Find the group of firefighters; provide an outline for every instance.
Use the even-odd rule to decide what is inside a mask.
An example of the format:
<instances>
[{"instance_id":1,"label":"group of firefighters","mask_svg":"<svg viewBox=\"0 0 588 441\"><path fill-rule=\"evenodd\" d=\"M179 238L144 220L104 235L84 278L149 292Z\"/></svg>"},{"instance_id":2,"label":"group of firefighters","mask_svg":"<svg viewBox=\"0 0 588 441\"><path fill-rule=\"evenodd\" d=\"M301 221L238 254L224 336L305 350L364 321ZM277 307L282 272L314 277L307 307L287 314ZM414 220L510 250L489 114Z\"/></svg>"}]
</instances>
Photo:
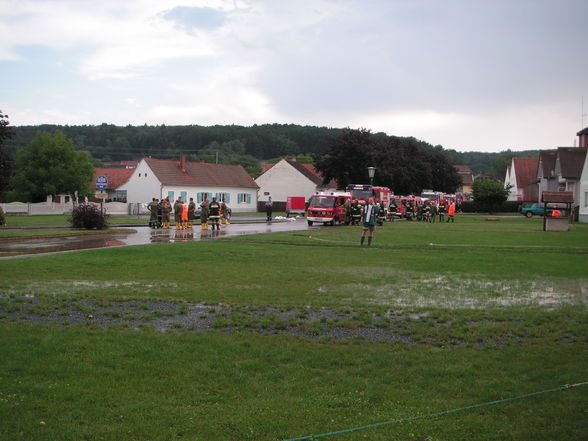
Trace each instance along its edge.
<instances>
[{"instance_id":1,"label":"group of firefighters","mask_svg":"<svg viewBox=\"0 0 588 441\"><path fill-rule=\"evenodd\" d=\"M411 221L415 220L435 223L437 219L441 222L454 222L454 218L456 210L456 205L454 201L426 201L422 204L417 204L411 201L402 201L398 206L393 199L387 210L383 202L379 202L378 212L376 221L378 225L383 225L384 221L388 219L393 221L397 218L404 219ZM363 207L356 199L352 204L349 200L345 205L345 224L359 225L362 218Z\"/></svg>"},{"instance_id":2,"label":"group of firefighters","mask_svg":"<svg viewBox=\"0 0 588 441\"><path fill-rule=\"evenodd\" d=\"M192 228L194 223L197 218L196 209L196 204L192 197L187 204L180 196L172 206L168 196L160 200L153 198L147 207L150 213L149 227L154 228L160 228L167 229L171 228L170 223L170 217L172 210L174 214L175 228L179 230ZM231 210L227 205L224 199L220 202L214 196L211 201L204 199L200 205L200 222L202 230L208 230L210 225L212 230L220 230L221 225L230 225Z\"/></svg>"}]
</instances>

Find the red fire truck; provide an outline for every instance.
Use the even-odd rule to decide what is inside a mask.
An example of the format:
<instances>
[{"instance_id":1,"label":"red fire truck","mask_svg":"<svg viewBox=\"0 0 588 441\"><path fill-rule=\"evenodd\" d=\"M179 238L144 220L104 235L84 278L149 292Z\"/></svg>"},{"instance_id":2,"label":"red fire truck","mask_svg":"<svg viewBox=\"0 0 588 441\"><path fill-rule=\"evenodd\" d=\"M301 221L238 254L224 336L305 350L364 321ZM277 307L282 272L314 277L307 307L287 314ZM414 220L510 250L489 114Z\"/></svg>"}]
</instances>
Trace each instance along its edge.
<instances>
[{"instance_id":1,"label":"red fire truck","mask_svg":"<svg viewBox=\"0 0 588 441\"><path fill-rule=\"evenodd\" d=\"M316 222L320 222L324 224L328 224L332 226L337 222L341 223L345 221L345 202L351 200L351 194L346 192L319 193L314 194L310 199L307 211L307 221L309 226Z\"/></svg>"},{"instance_id":2,"label":"red fire truck","mask_svg":"<svg viewBox=\"0 0 588 441\"><path fill-rule=\"evenodd\" d=\"M374 198L374 202L378 204L383 203L387 211L389 205L391 192L389 188L362 184L351 184L347 186L347 192L351 193L352 201L359 201L360 204L364 205L370 198Z\"/></svg>"}]
</instances>

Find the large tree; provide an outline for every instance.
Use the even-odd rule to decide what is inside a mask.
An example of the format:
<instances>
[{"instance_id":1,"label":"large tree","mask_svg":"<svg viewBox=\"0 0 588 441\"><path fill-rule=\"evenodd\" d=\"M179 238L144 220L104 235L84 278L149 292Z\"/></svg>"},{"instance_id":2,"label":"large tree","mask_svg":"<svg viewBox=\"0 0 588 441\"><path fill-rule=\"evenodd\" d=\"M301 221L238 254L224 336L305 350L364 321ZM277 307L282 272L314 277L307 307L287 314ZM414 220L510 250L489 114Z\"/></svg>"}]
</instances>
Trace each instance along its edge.
<instances>
[{"instance_id":1,"label":"large tree","mask_svg":"<svg viewBox=\"0 0 588 441\"><path fill-rule=\"evenodd\" d=\"M368 182L367 167L372 166L376 167L375 184L389 187L397 194L418 194L426 188L447 192L454 192L459 182L459 177L441 148L433 147L415 139L374 134L365 129L354 130L346 129L339 135L328 140L328 149L326 154L316 159L315 166L324 176L326 182L332 179L336 180L341 189L352 183L359 184Z\"/></svg>"},{"instance_id":2,"label":"large tree","mask_svg":"<svg viewBox=\"0 0 588 441\"><path fill-rule=\"evenodd\" d=\"M77 191L79 197L92 194L90 187L94 172L90 157L88 153L75 150L72 142L60 130L53 133L39 132L27 147L17 152L16 159L16 172L11 184L19 200L34 202L44 201L47 195L68 194L74 195Z\"/></svg>"},{"instance_id":3,"label":"large tree","mask_svg":"<svg viewBox=\"0 0 588 441\"><path fill-rule=\"evenodd\" d=\"M511 187L505 188L501 182L485 179L477 179L472 186L473 198L477 211L486 211L491 213L498 210L499 206L507 200L510 188Z\"/></svg>"},{"instance_id":4,"label":"large tree","mask_svg":"<svg viewBox=\"0 0 588 441\"><path fill-rule=\"evenodd\" d=\"M0 109L0 199L2 199L4 194L7 189L13 172L14 162L13 158L7 151L5 147L6 141L14 137L14 132L12 127L9 127L8 115L5 115Z\"/></svg>"}]
</instances>

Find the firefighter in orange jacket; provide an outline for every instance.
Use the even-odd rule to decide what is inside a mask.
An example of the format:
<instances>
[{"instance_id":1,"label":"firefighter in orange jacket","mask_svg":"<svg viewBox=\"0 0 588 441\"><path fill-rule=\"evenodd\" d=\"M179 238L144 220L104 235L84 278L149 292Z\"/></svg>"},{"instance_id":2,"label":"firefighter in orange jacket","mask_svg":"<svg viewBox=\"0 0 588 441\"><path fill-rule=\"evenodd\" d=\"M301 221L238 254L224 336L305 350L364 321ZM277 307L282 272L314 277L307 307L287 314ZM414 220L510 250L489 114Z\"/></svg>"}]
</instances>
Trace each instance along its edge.
<instances>
[{"instance_id":1,"label":"firefighter in orange jacket","mask_svg":"<svg viewBox=\"0 0 588 441\"><path fill-rule=\"evenodd\" d=\"M448 211L448 217L447 222L454 222L455 211L456 209L455 202L452 201L449 206Z\"/></svg>"}]
</instances>

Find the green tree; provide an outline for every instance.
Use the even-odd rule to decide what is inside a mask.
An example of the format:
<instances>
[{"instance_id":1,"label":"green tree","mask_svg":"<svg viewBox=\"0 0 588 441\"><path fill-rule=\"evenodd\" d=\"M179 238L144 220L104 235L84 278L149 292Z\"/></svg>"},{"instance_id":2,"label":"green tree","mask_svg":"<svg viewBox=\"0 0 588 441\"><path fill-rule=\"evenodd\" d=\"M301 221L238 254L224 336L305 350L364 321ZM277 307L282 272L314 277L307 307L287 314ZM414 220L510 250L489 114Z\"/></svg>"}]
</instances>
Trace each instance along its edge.
<instances>
[{"instance_id":1,"label":"green tree","mask_svg":"<svg viewBox=\"0 0 588 441\"><path fill-rule=\"evenodd\" d=\"M510 188L505 188L501 182L490 180L476 180L472 186L473 196L474 202L478 211L493 212L497 210L500 206L503 203L507 200Z\"/></svg>"},{"instance_id":2,"label":"green tree","mask_svg":"<svg viewBox=\"0 0 588 441\"><path fill-rule=\"evenodd\" d=\"M3 114L0 109L0 199L2 199L4 194L8 187L11 177L13 173L14 163L13 157L7 151L5 147L6 141L14 137L13 127L9 127L8 115Z\"/></svg>"},{"instance_id":3,"label":"green tree","mask_svg":"<svg viewBox=\"0 0 588 441\"><path fill-rule=\"evenodd\" d=\"M12 186L15 192L15 196L24 201L37 202L45 200L47 195L68 194L73 195L77 192L80 197L93 194L90 187L94 172L90 156L85 152L75 150L72 142L60 131L55 131L53 135L46 132L39 132L27 147L17 152L16 159L16 172L12 182Z\"/></svg>"}]
</instances>

